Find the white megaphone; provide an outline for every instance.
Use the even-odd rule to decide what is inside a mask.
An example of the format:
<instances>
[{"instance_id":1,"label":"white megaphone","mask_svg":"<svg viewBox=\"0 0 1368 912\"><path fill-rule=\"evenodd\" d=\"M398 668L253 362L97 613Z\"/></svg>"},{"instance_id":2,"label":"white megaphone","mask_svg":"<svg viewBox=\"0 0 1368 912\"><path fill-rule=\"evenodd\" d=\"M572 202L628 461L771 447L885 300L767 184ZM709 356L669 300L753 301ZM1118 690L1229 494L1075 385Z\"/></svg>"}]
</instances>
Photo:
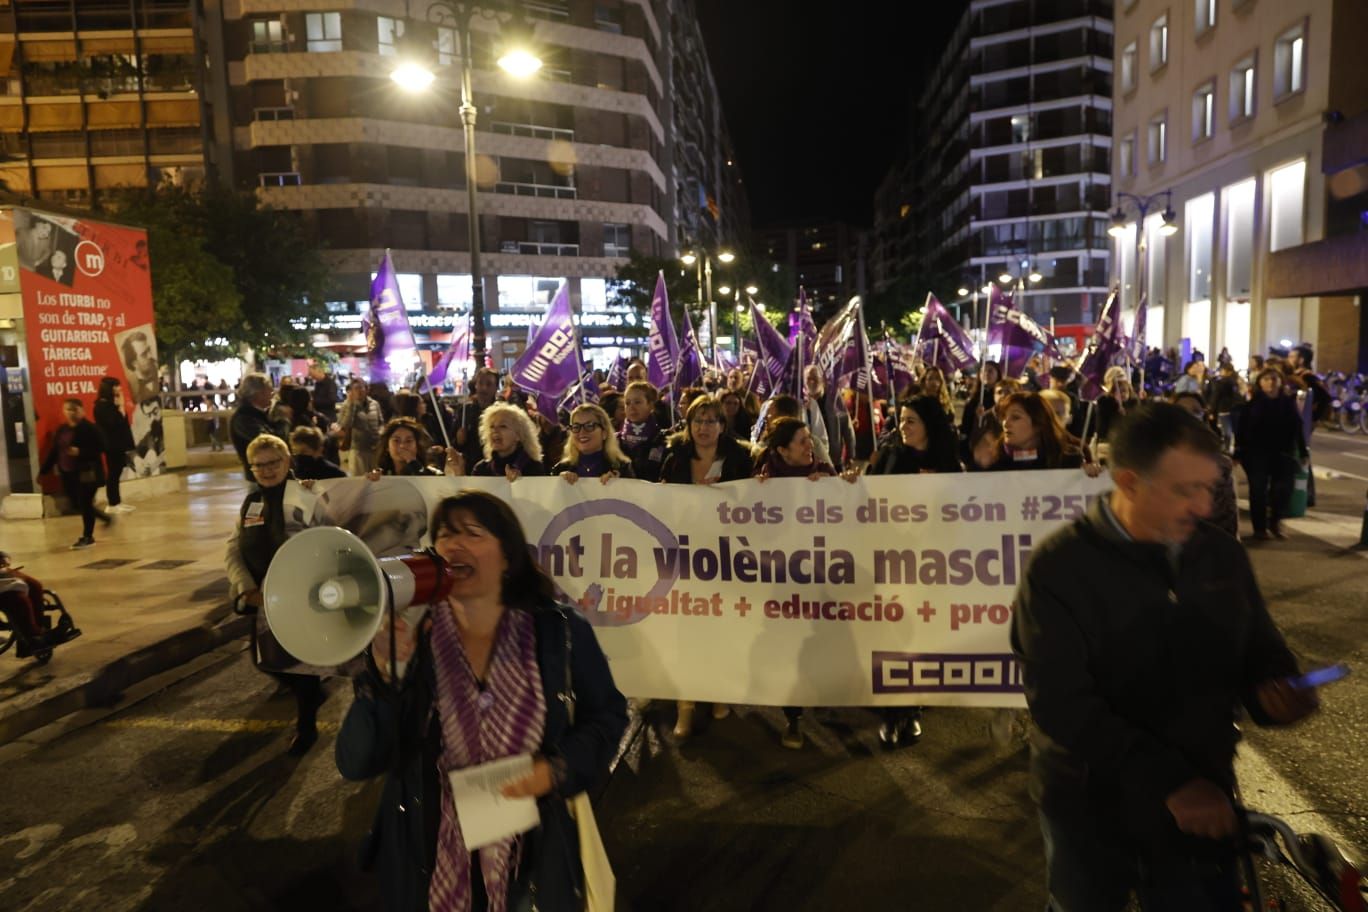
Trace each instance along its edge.
<instances>
[{"instance_id":1,"label":"white megaphone","mask_svg":"<svg viewBox=\"0 0 1368 912\"><path fill-rule=\"evenodd\" d=\"M421 552L395 557L376 558L361 539L345 529L324 526L307 529L289 538L275 553L262 586L264 610L269 628L284 649L299 660L310 665L331 666L342 664L361 653L374 638L386 609L398 613L414 630L429 603L447 595L454 580L444 561L430 553ZM404 663L399 663L398 672L401 679Z\"/></svg>"}]
</instances>

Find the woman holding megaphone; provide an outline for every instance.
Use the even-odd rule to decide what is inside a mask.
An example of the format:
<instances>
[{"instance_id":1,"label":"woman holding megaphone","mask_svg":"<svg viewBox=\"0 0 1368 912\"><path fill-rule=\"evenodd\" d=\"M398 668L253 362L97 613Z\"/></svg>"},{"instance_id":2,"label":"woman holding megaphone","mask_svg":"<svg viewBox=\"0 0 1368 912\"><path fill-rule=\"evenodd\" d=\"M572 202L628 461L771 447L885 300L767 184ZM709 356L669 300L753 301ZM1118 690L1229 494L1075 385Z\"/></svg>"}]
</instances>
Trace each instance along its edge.
<instances>
[{"instance_id":1,"label":"woman holding megaphone","mask_svg":"<svg viewBox=\"0 0 1368 912\"><path fill-rule=\"evenodd\" d=\"M366 671L355 679L356 697L339 733L335 756L340 773L352 781L387 775L380 806L363 850L363 860L377 865L386 909L510 909L577 910L585 907L586 881L576 823L566 804L605 776L627 724L626 705L590 626L572 610L555 602L553 582L530 557L525 533L506 503L483 491L465 491L438 504L428 529L435 550L452 571L452 595L434 604L416 630L396 618L392 654L390 624L383 621L366 655ZM531 755L531 772L499 788L505 798L535 798L539 823L528 831L469 847L465 835L474 821L461 821L451 777L500 759Z\"/></svg>"},{"instance_id":2,"label":"woman holding megaphone","mask_svg":"<svg viewBox=\"0 0 1368 912\"><path fill-rule=\"evenodd\" d=\"M294 756L302 756L317 741L316 712L324 698L319 675L325 670L302 665L281 647L266 624L261 587L275 553L289 537L309 527L326 523L315 495L290 476L291 455L288 445L280 437L262 433L250 441L246 448L247 465L255 483L240 508L239 521L228 544L225 562L236 612L257 615L251 645L254 665L285 683L294 693L297 705L296 732L287 751Z\"/></svg>"}]
</instances>

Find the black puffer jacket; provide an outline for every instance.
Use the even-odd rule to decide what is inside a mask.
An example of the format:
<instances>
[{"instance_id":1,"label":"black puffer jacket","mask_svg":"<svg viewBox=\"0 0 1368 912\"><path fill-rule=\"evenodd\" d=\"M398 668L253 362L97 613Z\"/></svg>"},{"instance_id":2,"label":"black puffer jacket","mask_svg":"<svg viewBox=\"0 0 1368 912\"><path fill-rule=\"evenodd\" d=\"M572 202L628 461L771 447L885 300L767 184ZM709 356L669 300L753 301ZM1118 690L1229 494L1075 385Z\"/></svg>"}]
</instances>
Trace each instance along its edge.
<instances>
[{"instance_id":1,"label":"black puffer jacket","mask_svg":"<svg viewBox=\"0 0 1368 912\"><path fill-rule=\"evenodd\" d=\"M1032 788L1044 808L1082 804L1121 826L1134 838L1161 843L1179 838L1163 800L1181 785L1198 776L1232 788L1237 714L1242 703L1256 721L1266 722L1254 693L1259 683L1296 672L1296 662L1269 615L1242 545L1229 535L1203 523L1180 551L1174 568L1165 545L1132 542L1121 535L1098 502L1089 513L1050 537L1035 551L1017 595L1012 633L1013 648L1022 663L1026 695L1038 731L1032 745Z\"/></svg>"},{"instance_id":2,"label":"black puffer jacket","mask_svg":"<svg viewBox=\"0 0 1368 912\"><path fill-rule=\"evenodd\" d=\"M429 637L424 631L397 701L376 673L367 655L368 670L357 679L356 697L344 721L334 749L338 769L346 779L361 780L387 775L379 807L361 851L362 867L378 866L384 909L417 912L428 909L428 888L435 862L442 793L437 760L441 748L440 721L435 711L435 675ZM627 725L626 701L613 682L611 672L590 625L571 610L549 602L534 609L536 646L547 711L541 753L564 767L565 777L557 790L538 800L541 825L529 834L519 880L532 888L535 905L545 911L583 908L577 829L564 800L592 787L606 774ZM566 683L566 624L573 638L569 651L576 705L574 726L570 725L566 704L560 698Z\"/></svg>"}]
</instances>

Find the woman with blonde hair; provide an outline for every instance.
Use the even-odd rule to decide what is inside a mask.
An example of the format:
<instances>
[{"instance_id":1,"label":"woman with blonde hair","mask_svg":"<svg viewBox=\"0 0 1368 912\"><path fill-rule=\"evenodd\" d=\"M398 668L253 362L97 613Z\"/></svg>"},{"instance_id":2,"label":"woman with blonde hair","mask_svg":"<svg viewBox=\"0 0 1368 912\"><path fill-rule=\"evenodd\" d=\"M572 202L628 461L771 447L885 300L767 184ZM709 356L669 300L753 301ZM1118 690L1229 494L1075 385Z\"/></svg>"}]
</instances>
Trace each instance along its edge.
<instances>
[{"instance_id":1,"label":"woman with blonde hair","mask_svg":"<svg viewBox=\"0 0 1368 912\"><path fill-rule=\"evenodd\" d=\"M563 459L551 470L572 485L581 477L597 477L603 484L617 477L634 478L631 462L622 451L611 428L611 422L605 410L597 405L584 402L571 411L568 427L570 434Z\"/></svg>"},{"instance_id":2,"label":"woman with blonde hair","mask_svg":"<svg viewBox=\"0 0 1368 912\"><path fill-rule=\"evenodd\" d=\"M511 481L523 476L545 476L547 472L542 460L543 453L536 426L528 414L515 406L495 402L486 408L480 416L479 435L485 458L475 465L470 474L474 476L505 476Z\"/></svg>"}]
</instances>

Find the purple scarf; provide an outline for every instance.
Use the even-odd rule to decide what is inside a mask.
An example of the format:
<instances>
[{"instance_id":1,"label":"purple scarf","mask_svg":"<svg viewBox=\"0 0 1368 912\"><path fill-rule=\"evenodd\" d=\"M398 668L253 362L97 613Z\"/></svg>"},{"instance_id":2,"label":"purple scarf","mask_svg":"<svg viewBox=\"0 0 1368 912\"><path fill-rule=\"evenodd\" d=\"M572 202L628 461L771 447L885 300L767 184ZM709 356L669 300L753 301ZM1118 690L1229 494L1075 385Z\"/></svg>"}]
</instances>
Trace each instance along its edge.
<instances>
[{"instance_id":1,"label":"purple scarf","mask_svg":"<svg viewBox=\"0 0 1368 912\"><path fill-rule=\"evenodd\" d=\"M468 912L472 905L471 853L465 846L454 807L447 772L538 750L545 730L546 706L537 657L533 615L523 610L506 609L495 635L485 686L482 690L465 654L456 621L443 602L434 608L431 642L436 681L435 707L441 724L441 752L438 763L441 776L442 798L435 869L429 885L429 908L435 912ZM491 912L505 912L511 872L515 870L523 847L519 836L480 848L477 854Z\"/></svg>"},{"instance_id":2,"label":"purple scarf","mask_svg":"<svg viewBox=\"0 0 1368 912\"><path fill-rule=\"evenodd\" d=\"M654 440L659 433L659 428L654 416L650 416L645 422L635 423L628 420L624 422L618 435L620 442L625 449L632 450Z\"/></svg>"},{"instance_id":3,"label":"purple scarf","mask_svg":"<svg viewBox=\"0 0 1368 912\"><path fill-rule=\"evenodd\" d=\"M610 465L604 452L601 449L598 453L580 454L575 466L574 471L578 476L590 478L598 478L615 468Z\"/></svg>"}]
</instances>

